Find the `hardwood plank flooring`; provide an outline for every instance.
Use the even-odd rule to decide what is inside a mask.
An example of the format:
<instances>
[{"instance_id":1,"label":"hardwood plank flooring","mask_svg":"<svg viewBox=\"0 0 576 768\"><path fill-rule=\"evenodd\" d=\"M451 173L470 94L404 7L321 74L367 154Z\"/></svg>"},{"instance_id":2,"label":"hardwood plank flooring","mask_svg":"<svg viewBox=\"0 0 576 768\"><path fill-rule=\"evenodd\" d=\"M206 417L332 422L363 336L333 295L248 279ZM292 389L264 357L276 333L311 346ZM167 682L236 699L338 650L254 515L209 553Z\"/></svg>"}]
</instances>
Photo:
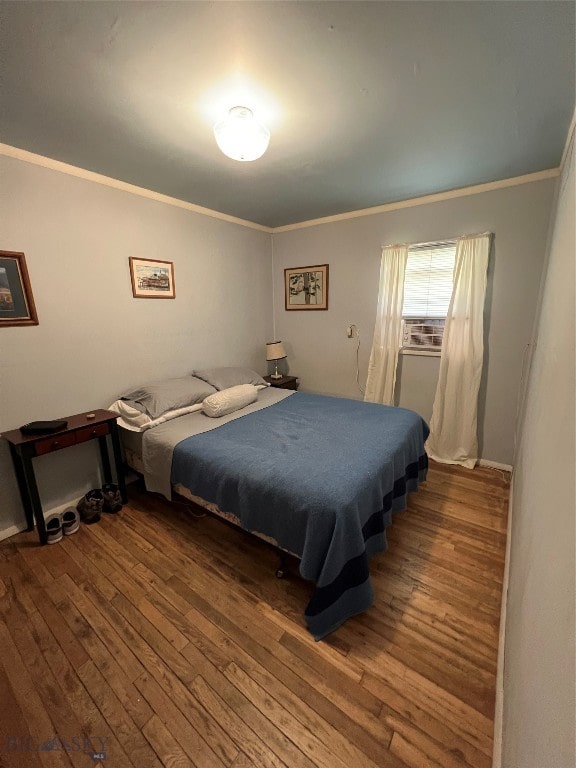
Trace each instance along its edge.
<instances>
[{"instance_id":1,"label":"hardwood plank flooring","mask_svg":"<svg viewBox=\"0 0 576 768\"><path fill-rule=\"evenodd\" d=\"M129 502L118 515L108 515L54 546L38 547L35 533L23 533L0 544L0 767L94 766L93 752L105 752L104 766L134 768L453 768L488 768L491 764L498 636L510 476L501 470L431 465L428 479L388 531L389 548L370 563L376 601L369 611L352 619L319 644L314 642L305 628L303 612L313 586L299 578L295 559L288 579L276 580L277 552L267 544L192 507L145 493L137 483L129 487Z\"/></svg>"}]
</instances>

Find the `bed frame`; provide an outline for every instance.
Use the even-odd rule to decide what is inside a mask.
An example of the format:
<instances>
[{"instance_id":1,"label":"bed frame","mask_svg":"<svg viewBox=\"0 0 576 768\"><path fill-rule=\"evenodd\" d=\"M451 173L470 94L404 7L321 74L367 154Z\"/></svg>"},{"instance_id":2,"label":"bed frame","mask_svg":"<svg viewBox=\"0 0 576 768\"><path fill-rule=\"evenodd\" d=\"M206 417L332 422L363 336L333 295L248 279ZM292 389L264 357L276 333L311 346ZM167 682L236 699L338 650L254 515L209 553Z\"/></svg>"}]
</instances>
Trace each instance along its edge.
<instances>
[{"instance_id":1,"label":"bed frame","mask_svg":"<svg viewBox=\"0 0 576 768\"><path fill-rule=\"evenodd\" d=\"M299 556L289 550L283 548L271 537L256 531L248 531L242 527L241 522L236 515L222 510L215 504L192 494L184 485L178 484L173 487L173 492L190 502L204 509L209 513L260 539L273 546L277 552L279 559L279 563L275 572L276 578L284 578L288 572L286 554L299 560ZM143 479L144 475L144 467L140 456L128 446L123 445L126 464Z\"/></svg>"}]
</instances>

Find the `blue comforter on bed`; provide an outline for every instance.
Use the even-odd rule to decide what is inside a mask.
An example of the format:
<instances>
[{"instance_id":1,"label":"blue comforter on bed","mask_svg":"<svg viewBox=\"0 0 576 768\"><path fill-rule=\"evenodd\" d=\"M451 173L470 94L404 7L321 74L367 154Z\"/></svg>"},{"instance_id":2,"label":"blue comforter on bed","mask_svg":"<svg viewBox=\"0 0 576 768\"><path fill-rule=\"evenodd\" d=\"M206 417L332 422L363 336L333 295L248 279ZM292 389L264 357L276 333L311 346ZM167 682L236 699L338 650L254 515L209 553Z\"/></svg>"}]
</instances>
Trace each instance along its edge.
<instances>
[{"instance_id":1,"label":"blue comforter on bed","mask_svg":"<svg viewBox=\"0 0 576 768\"><path fill-rule=\"evenodd\" d=\"M272 536L280 546L301 556L300 573L317 584L304 616L314 638L321 639L351 616L366 610L373 602L368 563L371 556L387 548L385 529L391 524L392 513L406 508L406 494L426 478L427 457L423 446L429 429L420 416L410 410L339 398L297 392L278 403L225 424L216 429L182 440L174 450L171 481L186 486L192 493L238 516L244 529Z\"/></svg>"}]
</instances>

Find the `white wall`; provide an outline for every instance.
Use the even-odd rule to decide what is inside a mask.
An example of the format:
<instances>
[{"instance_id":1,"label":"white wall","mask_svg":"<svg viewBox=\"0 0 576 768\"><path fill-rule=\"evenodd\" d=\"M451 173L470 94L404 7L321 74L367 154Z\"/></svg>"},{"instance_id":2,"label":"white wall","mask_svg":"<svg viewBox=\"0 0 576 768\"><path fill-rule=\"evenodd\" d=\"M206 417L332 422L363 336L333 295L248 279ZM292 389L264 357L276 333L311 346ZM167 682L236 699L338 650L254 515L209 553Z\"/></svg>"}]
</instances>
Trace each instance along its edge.
<instances>
[{"instance_id":1,"label":"white wall","mask_svg":"<svg viewBox=\"0 0 576 768\"><path fill-rule=\"evenodd\" d=\"M575 226L575 160L573 152L562 180L542 298L535 350L529 377L513 483L512 531L504 664L504 695L502 763L504 768L572 768L575 764L575 522L576 512L575 489L575 257L576 249Z\"/></svg>"},{"instance_id":2,"label":"white wall","mask_svg":"<svg viewBox=\"0 0 576 768\"><path fill-rule=\"evenodd\" d=\"M39 319L39 326L0 328L0 432L32 420L50 419L107 406L127 388L148 381L190 373L194 367L223 364L244 364L266 373L264 348L272 333L270 234L219 220L14 159L0 157L0 250L24 251ZM79 497L88 489L99 484L97 448L91 443L34 460L45 510ZM136 299L132 297L128 256L174 261L176 300ZM0 533L23 524L23 515L6 441L0 440Z\"/></svg>"},{"instance_id":3,"label":"white wall","mask_svg":"<svg viewBox=\"0 0 576 768\"><path fill-rule=\"evenodd\" d=\"M302 389L353 397L362 397L356 385L356 341L347 339L345 333L348 324L356 322L361 332L360 381L364 386L374 326L382 244L431 241L490 230L495 233L495 245L489 268L486 307L486 353L479 403L479 447L481 457L507 464L512 464L518 392L526 349L529 342L534 318L554 189L554 180L543 180L518 186L377 214L273 234L276 338L285 342L291 372L300 377ZM329 310L314 312L284 311L283 272L285 268L324 263L330 264ZM430 419L438 372L438 358L403 356L397 390L397 404L416 410L426 419Z\"/></svg>"}]
</instances>

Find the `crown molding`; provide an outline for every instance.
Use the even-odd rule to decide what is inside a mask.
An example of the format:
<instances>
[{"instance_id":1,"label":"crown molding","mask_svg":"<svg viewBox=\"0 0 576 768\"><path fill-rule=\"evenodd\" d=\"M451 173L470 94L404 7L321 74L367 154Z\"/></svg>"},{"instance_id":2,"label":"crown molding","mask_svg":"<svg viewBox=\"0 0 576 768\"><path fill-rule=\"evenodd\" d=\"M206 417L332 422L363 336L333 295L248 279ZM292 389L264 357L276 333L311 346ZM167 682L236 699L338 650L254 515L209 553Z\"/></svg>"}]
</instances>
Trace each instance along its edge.
<instances>
[{"instance_id":1,"label":"crown molding","mask_svg":"<svg viewBox=\"0 0 576 768\"><path fill-rule=\"evenodd\" d=\"M159 202L177 207L202 215L270 234L286 232L331 223L434 203L558 177L562 166L516 177L447 191L334 215L276 227L270 227L236 217L113 178L9 145L0 143L0 156L6 156L53 170ZM564 163L575 125L576 112L569 130L562 161Z\"/></svg>"},{"instance_id":2,"label":"crown molding","mask_svg":"<svg viewBox=\"0 0 576 768\"><path fill-rule=\"evenodd\" d=\"M555 178L560 175L560 168L555 168L511 178L419 197L395 202L359 210L277 227L272 230L273 234L295 230L367 216L435 203L529 183Z\"/></svg>"},{"instance_id":3,"label":"crown molding","mask_svg":"<svg viewBox=\"0 0 576 768\"><path fill-rule=\"evenodd\" d=\"M15 147L0 143L0 156L6 156L73 176L159 202L181 208L202 215L270 234L274 230L263 225L236 217L175 198L110 177L43 156Z\"/></svg>"}]
</instances>

